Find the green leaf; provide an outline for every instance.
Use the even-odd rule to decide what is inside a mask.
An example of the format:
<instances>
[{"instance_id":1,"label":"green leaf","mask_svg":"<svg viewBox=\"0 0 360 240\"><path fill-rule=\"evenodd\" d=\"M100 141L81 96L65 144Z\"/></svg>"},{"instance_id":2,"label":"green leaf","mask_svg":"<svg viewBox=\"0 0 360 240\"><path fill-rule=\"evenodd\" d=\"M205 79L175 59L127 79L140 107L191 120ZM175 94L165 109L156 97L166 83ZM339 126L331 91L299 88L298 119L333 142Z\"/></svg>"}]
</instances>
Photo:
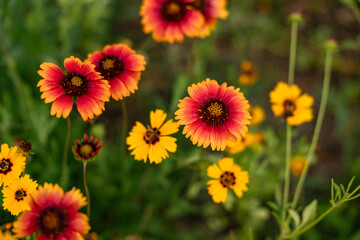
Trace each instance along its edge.
<instances>
[{"instance_id":1,"label":"green leaf","mask_svg":"<svg viewBox=\"0 0 360 240\"><path fill-rule=\"evenodd\" d=\"M281 206L281 193L280 186L278 185L275 190L275 200L278 206Z\"/></svg>"},{"instance_id":2,"label":"green leaf","mask_svg":"<svg viewBox=\"0 0 360 240\"><path fill-rule=\"evenodd\" d=\"M317 200L315 199L308 205L304 208L302 215L302 221L300 226L303 226L310 221L315 218L317 209Z\"/></svg>"},{"instance_id":3,"label":"green leaf","mask_svg":"<svg viewBox=\"0 0 360 240\"><path fill-rule=\"evenodd\" d=\"M355 176L353 176L349 183L347 187L346 192L347 194L349 192L352 184L355 179Z\"/></svg>"},{"instance_id":4,"label":"green leaf","mask_svg":"<svg viewBox=\"0 0 360 240\"><path fill-rule=\"evenodd\" d=\"M272 209L277 212L279 212L279 208L280 209L278 205L274 202L269 201L268 203L267 201L267 205Z\"/></svg>"},{"instance_id":5,"label":"green leaf","mask_svg":"<svg viewBox=\"0 0 360 240\"><path fill-rule=\"evenodd\" d=\"M294 210L293 209L289 209L288 212L290 216L293 220L295 224L295 226L297 229L300 224L300 217L298 213Z\"/></svg>"}]
</instances>

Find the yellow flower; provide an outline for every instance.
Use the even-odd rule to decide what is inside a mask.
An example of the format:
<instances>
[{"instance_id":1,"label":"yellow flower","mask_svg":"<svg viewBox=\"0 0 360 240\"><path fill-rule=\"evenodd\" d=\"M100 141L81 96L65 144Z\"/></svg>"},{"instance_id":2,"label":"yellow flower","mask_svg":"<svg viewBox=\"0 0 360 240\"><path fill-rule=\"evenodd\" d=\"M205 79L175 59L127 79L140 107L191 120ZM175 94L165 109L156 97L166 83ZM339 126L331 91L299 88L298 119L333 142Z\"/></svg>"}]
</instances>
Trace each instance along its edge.
<instances>
[{"instance_id":1,"label":"yellow flower","mask_svg":"<svg viewBox=\"0 0 360 240\"><path fill-rule=\"evenodd\" d=\"M226 149L229 153L234 154L244 151L245 148L250 146L255 153L257 151L259 147L259 142L260 144L263 140L263 134L261 133L246 133L248 134L244 137L239 139L235 142L227 141L227 147Z\"/></svg>"},{"instance_id":2,"label":"yellow flower","mask_svg":"<svg viewBox=\"0 0 360 240\"><path fill-rule=\"evenodd\" d=\"M28 200L33 191L35 191L38 185L35 181L31 180L28 174L25 174L25 176L20 178L15 179L11 184L3 188L2 192L3 194L3 207L11 212L12 215L17 215L22 212L26 210L30 210L30 208L27 202L27 198Z\"/></svg>"},{"instance_id":3,"label":"yellow flower","mask_svg":"<svg viewBox=\"0 0 360 240\"><path fill-rule=\"evenodd\" d=\"M253 106L255 107L251 107L249 111L250 111L250 115L252 116L251 123L251 125L257 125L264 121L265 117L265 112L263 108L259 106Z\"/></svg>"},{"instance_id":4,"label":"yellow flower","mask_svg":"<svg viewBox=\"0 0 360 240\"><path fill-rule=\"evenodd\" d=\"M176 143L175 143L177 139L173 137L167 136L168 135L176 133L179 129L179 125L171 119L164 123L167 115L163 110L156 110L155 112L151 111L150 114L150 127L148 124L147 129L141 122L136 122L136 125L132 129L129 135L126 140L127 144L129 145L128 149L133 151L130 153L134 156L135 160L146 162L148 157L150 162L150 163L155 162L156 164L160 163L164 159L168 157L168 152L175 152L177 147Z\"/></svg>"},{"instance_id":5,"label":"yellow flower","mask_svg":"<svg viewBox=\"0 0 360 240\"><path fill-rule=\"evenodd\" d=\"M214 178L217 180L210 180L207 182L208 188L208 192L212 197L212 198L215 203L219 203L221 202L225 203L227 196L228 189L233 189L235 193L239 198L242 197L244 191L248 190L246 184L249 183L249 176L247 171L242 171L241 167L235 164L234 163L232 158L224 158L219 161L219 167L216 163L212 165L207 168L207 175L212 178Z\"/></svg>"},{"instance_id":6,"label":"yellow flower","mask_svg":"<svg viewBox=\"0 0 360 240\"><path fill-rule=\"evenodd\" d=\"M258 78L258 74L252 63L249 61L243 61L241 65L242 73L239 77L238 80L239 84L242 85L252 85L256 82Z\"/></svg>"},{"instance_id":7,"label":"yellow flower","mask_svg":"<svg viewBox=\"0 0 360 240\"><path fill-rule=\"evenodd\" d=\"M12 181L20 176L21 172L23 172L25 167L25 162L26 158L22 154L18 152L18 147L14 146L14 147L9 148L8 144L2 144L1 146L0 159L0 187L3 183L5 187L6 186L9 185Z\"/></svg>"},{"instance_id":8,"label":"yellow flower","mask_svg":"<svg viewBox=\"0 0 360 240\"><path fill-rule=\"evenodd\" d=\"M272 104L272 111L276 117L282 117L286 119L288 124L292 126L302 124L302 123L311 121L313 118L313 114L312 107L314 100L311 96L305 93L301 95L301 89L295 84L290 86L283 82L279 82L273 91L270 92L270 101Z\"/></svg>"},{"instance_id":9,"label":"yellow flower","mask_svg":"<svg viewBox=\"0 0 360 240\"><path fill-rule=\"evenodd\" d=\"M8 232L4 232L4 234L0 229L0 240L13 240L17 239Z\"/></svg>"},{"instance_id":10,"label":"yellow flower","mask_svg":"<svg viewBox=\"0 0 360 240\"><path fill-rule=\"evenodd\" d=\"M305 168L306 164L306 158L302 156L295 156L291 158L290 167L290 169L292 173L295 177L300 177L304 168Z\"/></svg>"}]
</instances>

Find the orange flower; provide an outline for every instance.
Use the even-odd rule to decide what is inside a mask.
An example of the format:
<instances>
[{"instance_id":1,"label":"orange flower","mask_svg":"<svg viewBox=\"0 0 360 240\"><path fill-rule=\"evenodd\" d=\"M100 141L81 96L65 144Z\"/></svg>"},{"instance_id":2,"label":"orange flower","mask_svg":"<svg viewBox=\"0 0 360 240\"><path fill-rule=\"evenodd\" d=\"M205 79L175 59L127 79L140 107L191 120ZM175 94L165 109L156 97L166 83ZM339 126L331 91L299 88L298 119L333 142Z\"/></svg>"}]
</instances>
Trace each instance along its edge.
<instances>
[{"instance_id":1,"label":"orange flower","mask_svg":"<svg viewBox=\"0 0 360 240\"><path fill-rule=\"evenodd\" d=\"M89 62L84 63L78 58L71 57L64 60L64 65L67 71L66 75L57 65L50 63L44 63L39 66L43 70L38 70L38 74L45 79L39 81L37 85L42 93L41 98L45 99L45 103L53 102L50 114L54 115L58 118L62 117L67 118L71 111L73 104L73 100L75 100L79 113L84 121L94 118L94 115L100 115L105 108L105 102L109 101L110 95L108 81L102 79L99 73L94 70L95 66Z\"/></svg>"},{"instance_id":2,"label":"orange flower","mask_svg":"<svg viewBox=\"0 0 360 240\"><path fill-rule=\"evenodd\" d=\"M241 75L240 75L238 80L240 85L253 85L258 78L258 74L255 68L251 62L249 61L243 61L241 65L242 73Z\"/></svg>"},{"instance_id":3,"label":"orange flower","mask_svg":"<svg viewBox=\"0 0 360 240\"><path fill-rule=\"evenodd\" d=\"M203 25L199 31L197 36L203 38L209 35L211 31L215 29L218 19L225 19L228 15L228 13L226 9L226 0L193 0L188 4L198 10L199 10L204 17L205 20Z\"/></svg>"},{"instance_id":4,"label":"orange flower","mask_svg":"<svg viewBox=\"0 0 360 240\"><path fill-rule=\"evenodd\" d=\"M227 148L226 148L229 153L234 154L244 151L246 147L251 147L254 152L255 152L259 149L260 145L259 144L263 141L263 137L264 137L262 133L250 133L250 132L246 134L246 136L239 139L235 142L227 141Z\"/></svg>"},{"instance_id":5,"label":"orange flower","mask_svg":"<svg viewBox=\"0 0 360 240\"><path fill-rule=\"evenodd\" d=\"M108 45L104 47L103 51L96 51L88 55L88 60L97 67L94 69L99 72L100 72L104 79L109 81L111 95L114 100L120 100L124 97L130 96L130 93L134 93L138 88L138 83L140 79L141 75L141 71L145 71L145 56L138 54L128 46L123 44L114 44L112 45Z\"/></svg>"},{"instance_id":6,"label":"orange flower","mask_svg":"<svg viewBox=\"0 0 360 240\"><path fill-rule=\"evenodd\" d=\"M170 42L168 43L181 42L184 40L184 36L192 37L196 37L204 24L204 17L201 12L188 5L194 0L144 0L139 14L142 16L142 22L144 33L152 33L153 39L159 42Z\"/></svg>"},{"instance_id":7,"label":"orange flower","mask_svg":"<svg viewBox=\"0 0 360 240\"><path fill-rule=\"evenodd\" d=\"M290 165L290 169L292 173L295 177L300 177L304 168L305 168L306 164L306 158L302 156L295 156L291 158Z\"/></svg>"},{"instance_id":8,"label":"orange flower","mask_svg":"<svg viewBox=\"0 0 360 240\"><path fill-rule=\"evenodd\" d=\"M39 190L34 191L28 203L31 209L22 213L14 224L14 228L13 230L17 237L23 238L24 237L29 236L39 231L41 232L37 237L38 240L52 239L75 240L79 240L83 239L83 235L87 233L90 229L88 218L85 214L78 212L80 208L86 205L86 200L79 190L73 188L72 190L65 193L57 184L53 185L45 182L44 186L39 186Z\"/></svg>"},{"instance_id":9,"label":"orange flower","mask_svg":"<svg viewBox=\"0 0 360 240\"><path fill-rule=\"evenodd\" d=\"M180 125L184 125L183 134L190 139L193 143L206 148L211 145L212 150L218 149L222 151L225 149L227 140L235 141L246 134L248 130L247 126L250 122L251 117L248 111L249 106L248 102L238 88L228 87L226 83L220 85L214 80L206 79L206 80L188 87L188 92L190 96L182 99L178 105L179 109L175 112L176 118Z\"/></svg>"}]
</instances>

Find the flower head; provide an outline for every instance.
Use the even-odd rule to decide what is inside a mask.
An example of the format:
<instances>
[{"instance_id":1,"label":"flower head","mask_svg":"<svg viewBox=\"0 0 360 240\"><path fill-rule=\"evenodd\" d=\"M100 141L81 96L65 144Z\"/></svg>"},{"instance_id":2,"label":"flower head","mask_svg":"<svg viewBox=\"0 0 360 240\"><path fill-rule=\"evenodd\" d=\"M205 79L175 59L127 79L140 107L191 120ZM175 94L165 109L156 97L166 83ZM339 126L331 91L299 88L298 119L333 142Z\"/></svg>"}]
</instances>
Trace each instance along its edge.
<instances>
[{"instance_id":1,"label":"flower head","mask_svg":"<svg viewBox=\"0 0 360 240\"><path fill-rule=\"evenodd\" d=\"M203 16L205 21L203 25L199 31L197 35L203 38L209 35L212 30L215 29L218 19L225 19L228 15L228 13L226 9L226 5L227 1L225 0L192 0L189 4L189 6L191 6L195 9L199 10Z\"/></svg>"},{"instance_id":2,"label":"flower head","mask_svg":"<svg viewBox=\"0 0 360 240\"><path fill-rule=\"evenodd\" d=\"M252 116L251 123L251 125L258 125L262 122L264 121L265 117L265 112L263 108L259 106L253 106L255 107L251 107L249 111L250 111L250 115Z\"/></svg>"},{"instance_id":3,"label":"flower head","mask_svg":"<svg viewBox=\"0 0 360 240\"><path fill-rule=\"evenodd\" d=\"M18 178L11 182L11 184L3 188L2 192L3 194L3 207L11 212L12 215L17 215L22 212L31 209L26 201L30 198L30 196L36 189L38 185L35 181L31 180L28 174L25 174L24 177Z\"/></svg>"},{"instance_id":4,"label":"flower head","mask_svg":"<svg viewBox=\"0 0 360 240\"><path fill-rule=\"evenodd\" d=\"M22 154L27 155L31 152L32 148L32 146L31 142L28 141L21 138L15 138L14 140L14 144L16 147L17 145L19 149Z\"/></svg>"},{"instance_id":5,"label":"flower head","mask_svg":"<svg viewBox=\"0 0 360 240\"><path fill-rule=\"evenodd\" d=\"M239 198L243 196L243 192L247 191L248 189L246 185L249 181L249 176L247 171L242 171L241 167L235 164L234 163L232 158L224 158L219 161L219 167L216 163L212 165L207 168L207 175L212 178L214 178L217 180L209 180L207 183L208 187L208 191L212 198L215 203L225 202L227 198L228 189L232 189Z\"/></svg>"},{"instance_id":6,"label":"flower head","mask_svg":"<svg viewBox=\"0 0 360 240\"><path fill-rule=\"evenodd\" d=\"M38 190L34 191L28 202L31 210L23 212L14 224L14 230L16 236L20 238L34 234L36 232L41 231L37 238L38 240L49 239L80 240L84 238L82 235L87 233L90 229L88 222L88 217L84 214L77 211L86 204L86 200L78 189L73 188L72 190L65 193L57 184L53 185L45 182L44 186L39 186Z\"/></svg>"},{"instance_id":7,"label":"flower head","mask_svg":"<svg viewBox=\"0 0 360 240\"><path fill-rule=\"evenodd\" d=\"M0 228L0 239L3 240L14 240L17 239L8 232L3 232Z\"/></svg>"},{"instance_id":8,"label":"flower head","mask_svg":"<svg viewBox=\"0 0 360 240\"><path fill-rule=\"evenodd\" d=\"M239 84L242 85L252 85L257 81L258 77L258 73L253 65L250 61L243 61L241 65L242 73L239 77L238 80Z\"/></svg>"},{"instance_id":9,"label":"flower head","mask_svg":"<svg viewBox=\"0 0 360 240\"><path fill-rule=\"evenodd\" d=\"M159 42L170 42L168 43L181 42L184 40L184 36L192 37L196 37L204 24L204 17L200 11L189 5L194 0L144 0L139 14L142 16L142 22L144 33L152 33L153 39Z\"/></svg>"},{"instance_id":10,"label":"flower head","mask_svg":"<svg viewBox=\"0 0 360 240\"><path fill-rule=\"evenodd\" d=\"M160 163L164 159L168 157L168 152L175 152L177 147L176 142L176 138L168 136L168 135L176 133L178 131L179 125L171 119L164 123L167 115L161 110L156 110L155 112L151 111L150 114L150 125L145 126L139 122L136 122L136 124L132 129L129 135L126 140L127 144L129 145L128 149L133 151L130 153L134 156L135 160L141 161L142 160L147 161L147 158L149 158L150 163L155 162L156 164Z\"/></svg>"},{"instance_id":11,"label":"flower head","mask_svg":"<svg viewBox=\"0 0 360 240\"><path fill-rule=\"evenodd\" d=\"M45 103L53 102L50 113L58 118L62 117L67 118L71 111L73 104L73 100L76 102L77 108L83 120L93 119L95 115L100 115L105 108L105 102L109 101L110 95L109 89L110 87L107 80L103 80L99 73L94 70L95 66L89 62L83 62L78 58L74 58L73 56L64 60L64 65L67 71L66 75L57 65L50 63L44 63L40 65L41 70L37 72L43 79L39 81L37 85L42 93L41 98L45 99Z\"/></svg>"},{"instance_id":12,"label":"flower head","mask_svg":"<svg viewBox=\"0 0 360 240\"><path fill-rule=\"evenodd\" d=\"M313 97L312 97L305 93L301 95L301 91L299 87L295 84L290 86L283 82L279 82L276 86L274 90L270 92L270 101L272 104L272 111L276 117L282 117L287 120L287 123L292 126L295 125L299 125L305 122L309 122L313 119L313 115L312 106L314 101Z\"/></svg>"},{"instance_id":13,"label":"flower head","mask_svg":"<svg viewBox=\"0 0 360 240\"><path fill-rule=\"evenodd\" d=\"M248 130L247 126L250 122L251 117L248 111L249 105L239 88L229 87L224 82L221 86L214 80L207 78L206 80L188 87L188 92L190 96L182 99L178 105L179 109L175 112L176 118L174 119L179 119L178 124L184 125L183 134L190 139L193 143L206 148L211 145L212 150L225 150L227 140L235 141L246 134Z\"/></svg>"},{"instance_id":14,"label":"flower head","mask_svg":"<svg viewBox=\"0 0 360 240\"><path fill-rule=\"evenodd\" d=\"M258 151L259 145L263 140L263 134L261 133L250 133L250 132L246 134L246 136L239 139L235 142L227 141L227 146L226 148L229 153L234 154L244 151L246 147L251 147L254 152Z\"/></svg>"},{"instance_id":15,"label":"flower head","mask_svg":"<svg viewBox=\"0 0 360 240\"><path fill-rule=\"evenodd\" d=\"M93 135L90 136L90 140L86 134L84 134L83 139L80 143L76 138L75 143L75 144L72 148L76 159L82 161L90 161L95 159L103 143L102 141L98 142L98 138L94 139Z\"/></svg>"},{"instance_id":16,"label":"flower head","mask_svg":"<svg viewBox=\"0 0 360 240\"><path fill-rule=\"evenodd\" d=\"M290 165L290 169L292 173L295 177L300 177L306 165L306 158L302 156L295 156L291 158Z\"/></svg>"},{"instance_id":17,"label":"flower head","mask_svg":"<svg viewBox=\"0 0 360 240\"><path fill-rule=\"evenodd\" d=\"M95 70L101 73L104 79L109 81L110 86L110 90L112 98L116 100L120 100L124 97L130 96L130 93L134 93L138 88L138 83L140 79L141 75L141 71L145 70L145 56L138 54L128 46L123 44L106 45L102 51L96 51L88 55L88 59L91 63L95 65Z\"/></svg>"},{"instance_id":18,"label":"flower head","mask_svg":"<svg viewBox=\"0 0 360 240\"><path fill-rule=\"evenodd\" d=\"M22 154L18 152L18 147L14 146L10 148L9 148L8 144L2 144L1 146L0 159L0 187L3 183L5 187L6 186L9 185L12 181L20 176L20 174L24 171L26 158Z\"/></svg>"}]
</instances>

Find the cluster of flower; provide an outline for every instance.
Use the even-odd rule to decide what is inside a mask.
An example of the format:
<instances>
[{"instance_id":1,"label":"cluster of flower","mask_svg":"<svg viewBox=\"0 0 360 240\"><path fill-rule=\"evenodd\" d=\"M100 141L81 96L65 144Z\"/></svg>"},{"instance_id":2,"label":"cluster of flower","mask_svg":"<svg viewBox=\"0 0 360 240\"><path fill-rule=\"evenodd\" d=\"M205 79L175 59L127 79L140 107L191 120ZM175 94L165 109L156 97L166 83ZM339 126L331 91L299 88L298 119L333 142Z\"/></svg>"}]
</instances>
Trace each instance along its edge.
<instances>
[{"instance_id":1,"label":"cluster of flower","mask_svg":"<svg viewBox=\"0 0 360 240\"><path fill-rule=\"evenodd\" d=\"M150 123L145 127L141 122L136 122L125 141L135 160L159 164L177 150L176 137L168 136L178 132L180 125L184 125L183 133L194 145L219 151L227 150L232 154L243 151L245 147L261 142L263 137L261 133L248 133L248 125L261 123L264 118L264 109L257 107L251 108L240 89L208 79L188 87L188 96L179 100L178 109L175 113L177 122L172 119L165 122L167 115L164 111L159 109L150 112ZM110 101L110 97L117 101L121 100L137 90L139 81L146 64L145 58L126 45L122 44L106 45L103 50L89 54L84 62L72 56L64 60L65 73L55 64L46 62L40 65L39 75L43 78L37 83L45 103L52 103L50 114L59 117L68 118L74 103L83 120L86 121L100 115L105 109L105 102ZM37 239L83 239L82 235L89 232L88 216L77 211L87 204L87 199L75 188L65 193L57 184L46 183L37 189L38 184L26 174L20 177L25 168L26 156L16 147L9 148L7 144L2 144L0 155L0 186L4 185L2 192L4 196L3 207L15 215L25 211L14 224L15 237L25 237L39 231L41 232ZM217 19L227 17L226 0L144 0L140 12L145 33L151 33L154 40L170 42L183 41L184 37L206 37L217 23ZM313 119L312 108L313 98L306 94L301 95L301 91L298 86L280 82L269 95L274 115L285 119L289 125L299 125ZM248 190L249 174L234 162L233 158L226 157L207 167L207 175L212 179L207 182L209 193L215 203L226 202L228 189L232 189L239 198ZM82 142L76 141L73 150L75 157L83 162L94 159L103 144L92 136L85 135ZM243 74L239 77L239 83L245 85L253 84L259 76L251 63L246 61L242 65Z\"/></svg>"}]
</instances>

